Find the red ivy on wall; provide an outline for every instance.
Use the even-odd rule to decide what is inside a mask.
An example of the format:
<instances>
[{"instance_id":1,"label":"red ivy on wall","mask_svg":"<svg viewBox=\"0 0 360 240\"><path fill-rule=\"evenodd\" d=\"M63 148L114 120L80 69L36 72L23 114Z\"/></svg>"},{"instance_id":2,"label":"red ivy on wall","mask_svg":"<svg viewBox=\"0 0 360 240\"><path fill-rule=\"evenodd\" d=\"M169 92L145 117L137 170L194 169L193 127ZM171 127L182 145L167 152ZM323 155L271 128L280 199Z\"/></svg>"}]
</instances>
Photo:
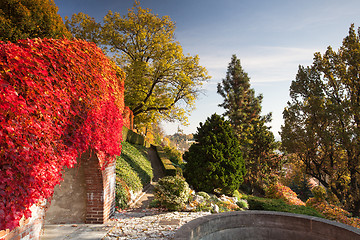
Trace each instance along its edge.
<instances>
[{"instance_id":1,"label":"red ivy on wall","mask_svg":"<svg viewBox=\"0 0 360 240\"><path fill-rule=\"evenodd\" d=\"M129 107L125 106L123 113L123 117L124 125L125 126L129 129L133 130L133 121L134 117L133 113L130 109Z\"/></svg>"},{"instance_id":2,"label":"red ivy on wall","mask_svg":"<svg viewBox=\"0 0 360 240\"><path fill-rule=\"evenodd\" d=\"M20 220L23 216L30 217L30 206L52 196L54 187L61 179L61 172L64 167L73 167L78 156L90 147L108 156L120 155L121 147L121 131L123 123L122 114L124 107L124 73L112 62L94 44L79 40L71 40L34 39L32 40L22 40L17 43L8 43L0 42L0 230L13 229L18 226ZM107 162L103 162L101 167L105 166Z\"/></svg>"}]
</instances>

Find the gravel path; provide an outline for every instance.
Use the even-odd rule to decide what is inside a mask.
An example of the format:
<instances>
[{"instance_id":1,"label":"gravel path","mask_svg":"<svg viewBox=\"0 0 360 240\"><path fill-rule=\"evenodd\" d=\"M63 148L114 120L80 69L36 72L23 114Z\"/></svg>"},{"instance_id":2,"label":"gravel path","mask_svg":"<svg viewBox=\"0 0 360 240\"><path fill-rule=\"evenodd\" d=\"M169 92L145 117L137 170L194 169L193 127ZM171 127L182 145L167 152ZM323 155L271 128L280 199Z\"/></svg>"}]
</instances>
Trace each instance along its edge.
<instances>
[{"instance_id":1,"label":"gravel path","mask_svg":"<svg viewBox=\"0 0 360 240\"><path fill-rule=\"evenodd\" d=\"M114 228L110 230L103 240L115 240L113 239L122 240L139 239L144 240L167 239L172 239L177 229L178 229L184 224L196 218L211 214L208 212L164 212L158 209L144 209L140 212L132 211L127 211L120 213L116 213L112 220L116 222Z\"/></svg>"}]
</instances>

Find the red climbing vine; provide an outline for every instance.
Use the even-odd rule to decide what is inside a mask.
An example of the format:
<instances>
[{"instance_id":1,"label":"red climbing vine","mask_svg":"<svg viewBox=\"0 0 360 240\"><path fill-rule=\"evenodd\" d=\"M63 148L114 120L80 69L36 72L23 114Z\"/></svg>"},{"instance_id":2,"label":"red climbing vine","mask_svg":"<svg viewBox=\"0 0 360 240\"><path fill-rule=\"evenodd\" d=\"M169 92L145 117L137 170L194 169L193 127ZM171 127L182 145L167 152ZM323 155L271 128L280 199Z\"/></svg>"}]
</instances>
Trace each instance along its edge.
<instances>
[{"instance_id":1,"label":"red climbing vine","mask_svg":"<svg viewBox=\"0 0 360 240\"><path fill-rule=\"evenodd\" d=\"M0 230L13 229L18 226L21 217L30 217L30 206L50 197L53 193L54 186L61 181L61 172L64 167L73 167L78 156L90 147L108 156L119 155L121 150L121 131L123 123L122 114L124 107L124 73L101 52L94 44L79 40L28 39L13 43L0 42ZM107 164L103 161L102 168Z\"/></svg>"}]
</instances>

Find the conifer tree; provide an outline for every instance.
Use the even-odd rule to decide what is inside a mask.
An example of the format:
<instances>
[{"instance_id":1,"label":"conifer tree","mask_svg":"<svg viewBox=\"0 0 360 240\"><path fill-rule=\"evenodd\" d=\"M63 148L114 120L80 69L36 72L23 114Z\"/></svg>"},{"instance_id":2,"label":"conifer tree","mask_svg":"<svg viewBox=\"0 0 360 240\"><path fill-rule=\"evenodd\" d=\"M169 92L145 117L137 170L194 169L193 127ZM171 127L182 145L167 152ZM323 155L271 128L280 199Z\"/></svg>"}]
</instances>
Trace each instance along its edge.
<instances>
[{"instance_id":1,"label":"conifer tree","mask_svg":"<svg viewBox=\"0 0 360 240\"><path fill-rule=\"evenodd\" d=\"M213 192L217 189L226 194L232 194L234 190L238 189L243 180L243 176L245 172L244 162L237 138L230 126L229 122L224 120L224 118L214 113L204 124L200 123L200 127L198 127L197 132L194 136L196 143L191 146L188 152L184 154L183 158L186 162L184 174L189 184L198 191Z\"/></svg>"},{"instance_id":2,"label":"conifer tree","mask_svg":"<svg viewBox=\"0 0 360 240\"><path fill-rule=\"evenodd\" d=\"M271 121L271 113L261 117L261 111L262 95L255 96L255 91L250 86L250 79L248 75L243 69L238 58L234 54L228 67L225 80L218 84L218 92L225 100L219 105L225 109L224 115L228 118L240 142L246 164L246 168L248 172L245 178L245 182L250 192L255 188L260 192L263 188L263 184L271 180L275 172L281 169L281 160L274 150L278 147L270 128L265 125Z\"/></svg>"}]
</instances>

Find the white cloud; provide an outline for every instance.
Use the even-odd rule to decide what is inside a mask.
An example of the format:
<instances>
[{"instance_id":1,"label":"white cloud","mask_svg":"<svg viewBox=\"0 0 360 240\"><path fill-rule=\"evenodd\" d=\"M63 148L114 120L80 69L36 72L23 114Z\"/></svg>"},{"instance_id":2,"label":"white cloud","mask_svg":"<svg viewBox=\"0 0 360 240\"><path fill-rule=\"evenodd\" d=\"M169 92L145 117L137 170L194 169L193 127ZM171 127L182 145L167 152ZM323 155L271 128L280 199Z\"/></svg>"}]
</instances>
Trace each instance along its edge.
<instances>
[{"instance_id":1,"label":"white cloud","mask_svg":"<svg viewBox=\"0 0 360 240\"><path fill-rule=\"evenodd\" d=\"M266 46L260 46L258 47L252 47L241 51L241 55L237 54L237 57L240 58L241 64L244 70L248 73L252 83L270 82L289 81L296 75L298 66L301 65L309 65L312 63L312 59L315 49L299 48L274 47ZM200 64L208 69L209 74L212 78L204 87L209 90L215 84L225 77L228 65L231 59L231 55L225 53L224 55L214 54L215 55L205 54L201 56Z\"/></svg>"}]
</instances>

